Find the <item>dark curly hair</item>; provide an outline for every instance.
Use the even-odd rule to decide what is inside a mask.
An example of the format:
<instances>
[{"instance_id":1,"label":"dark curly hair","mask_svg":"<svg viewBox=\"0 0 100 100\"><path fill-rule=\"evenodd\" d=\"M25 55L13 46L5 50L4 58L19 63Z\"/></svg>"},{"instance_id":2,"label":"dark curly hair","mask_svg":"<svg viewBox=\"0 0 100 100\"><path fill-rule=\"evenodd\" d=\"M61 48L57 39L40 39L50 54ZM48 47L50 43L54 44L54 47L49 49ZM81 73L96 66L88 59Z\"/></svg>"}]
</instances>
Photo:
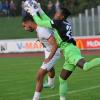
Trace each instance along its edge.
<instances>
[{"instance_id":1,"label":"dark curly hair","mask_svg":"<svg viewBox=\"0 0 100 100\"><path fill-rule=\"evenodd\" d=\"M64 17L64 19L67 19L71 14L71 13L68 9L64 7L60 7L60 9Z\"/></svg>"},{"instance_id":2,"label":"dark curly hair","mask_svg":"<svg viewBox=\"0 0 100 100\"><path fill-rule=\"evenodd\" d=\"M34 21L32 16L31 15L27 13L24 17L23 16L22 22L31 21L33 22Z\"/></svg>"}]
</instances>

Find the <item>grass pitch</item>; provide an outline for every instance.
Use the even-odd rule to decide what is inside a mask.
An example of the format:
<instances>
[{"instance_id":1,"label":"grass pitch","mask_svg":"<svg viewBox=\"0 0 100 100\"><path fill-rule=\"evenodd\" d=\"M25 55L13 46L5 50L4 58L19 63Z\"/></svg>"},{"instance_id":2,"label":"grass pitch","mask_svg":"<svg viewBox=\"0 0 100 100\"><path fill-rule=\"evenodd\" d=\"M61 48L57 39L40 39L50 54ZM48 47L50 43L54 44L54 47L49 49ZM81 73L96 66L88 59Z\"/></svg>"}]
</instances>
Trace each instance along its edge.
<instances>
[{"instance_id":1,"label":"grass pitch","mask_svg":"<svg viewBox=\"0 0 100 100\"><path fill-rule=\"evenodd\" d=\"M33 95L35 87L35 80L37 71L40 67L43 59L42 57L20 57L18 58L0 58L0 100L32 100ZM78 67L72 75L68 80L69 88L68 96L68 100L100 100L100 67L96 68L94 68L94 69L88 72L81 71ZM59 84L58 77L62 67L62 65L64 61L65 60L61 59L57 62L56 67L56 71L55 88L53 89L44 89L41 96L41 100L59 100L59 96L58 95L59 91L58 90ZM98 56L87 56L88 61L89 60Z\"/></svg>"},{"instance_id":2,"label":"grass pitch","mask_svg":"<svg viewBox=\"0 0 100 100\"><path fill-rule=\"evenodd\" d=\"M0 39L14 39L27 38L31 38L36 37L36 33L34 32L27 32L23 29L22 24L22 17L0 17Z\"/></svg>"}]
</instances>

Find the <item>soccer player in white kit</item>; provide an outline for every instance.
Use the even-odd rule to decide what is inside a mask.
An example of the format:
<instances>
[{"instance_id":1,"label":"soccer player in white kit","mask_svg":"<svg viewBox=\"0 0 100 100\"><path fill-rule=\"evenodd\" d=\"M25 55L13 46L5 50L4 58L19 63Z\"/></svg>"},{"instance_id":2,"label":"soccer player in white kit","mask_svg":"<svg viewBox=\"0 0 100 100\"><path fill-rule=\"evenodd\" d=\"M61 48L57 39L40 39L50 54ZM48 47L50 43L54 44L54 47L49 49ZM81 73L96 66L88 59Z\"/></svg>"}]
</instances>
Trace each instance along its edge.
<instances>
[{"instance_id":1,"label":"soccer player in white kit","mask_svg":"<svg viewBox=\"0 0 100 100\"><path fill-rule=\"evenodd\" d=\"M35 30L37 32L37 36L39 40L40 41L42 42L45 48L44 52L45 54L45 59L42 65L37 74L37 78L36 87L34 95L33 100L39 100L41 91L42 91L43 85L43 81L44 77L48 72L48 82L47 86L52 87L54 86L54 81L55 73L54 66L56 62L60 57L60 48L59 50L55 39L53 36L53 30L52 30L48 28L40 27L35 24L31 15L26 15L23 19L22 25L26 31L34 32L33 31Z\"/></svg>"}]
</instances>

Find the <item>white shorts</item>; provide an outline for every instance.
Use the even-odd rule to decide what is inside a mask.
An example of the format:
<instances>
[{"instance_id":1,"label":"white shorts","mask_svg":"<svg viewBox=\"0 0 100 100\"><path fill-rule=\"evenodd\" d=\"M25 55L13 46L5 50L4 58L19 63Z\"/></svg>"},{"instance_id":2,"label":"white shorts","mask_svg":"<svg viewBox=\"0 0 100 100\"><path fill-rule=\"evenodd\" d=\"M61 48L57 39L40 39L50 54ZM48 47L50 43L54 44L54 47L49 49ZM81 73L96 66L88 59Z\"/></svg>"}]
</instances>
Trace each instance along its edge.
<instances>
[{"instance_id":1,"label":"white shorts","mask_svg":"<svg viewBox=\"0 0 100 100\"><path fill-rule=\"evenodd\" d=\"M49 71L53 68L56 62L60 57L61 53L60 55L60 49L58 49L53 57L49 62L45 64L43 63L41 67L41 68L46 70ZM50 54L50 51L47 51L45 48L44 52L45 54L45 58L48 58Z\"/></svg>"}]
</instances>

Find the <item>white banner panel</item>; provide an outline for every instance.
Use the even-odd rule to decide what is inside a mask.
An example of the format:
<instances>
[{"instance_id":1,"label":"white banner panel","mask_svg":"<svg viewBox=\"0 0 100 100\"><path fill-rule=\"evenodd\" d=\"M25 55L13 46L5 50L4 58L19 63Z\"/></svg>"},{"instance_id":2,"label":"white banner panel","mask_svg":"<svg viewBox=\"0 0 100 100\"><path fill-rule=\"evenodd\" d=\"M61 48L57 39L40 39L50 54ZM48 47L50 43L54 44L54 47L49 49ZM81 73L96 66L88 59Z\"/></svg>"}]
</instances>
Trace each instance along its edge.
<instances>
[{"instance_id":1,"label":"white banner panel","mask_svg":"<svg viewBox=\"0 0 100 100\"><path fill-rule=\"evenodd\" d=\"M0 53L17 53L32 52L40 52L44 50L43 47L42 43L38 41L38 39L36 38L32 38L34 39L20 39L6 40L0 40ZM100 36L96 37L92 37L92 36L90 37L75 37L76 39L77 47L78 47L82 50L91 50L100 49Z\"/></svg>"},{"instance_id":2,"label":"white banner panel","mask_svg":"<svg viewBox=\"0 0 100 100\"><path fill-rule=\"evenodd\" d=\"M42 43L41 43L36 39L16 39L14 40L0 40L0 53L17 53L30 52L38 52L43 51L43 47Z\"/></svg>"}]
</instances>

